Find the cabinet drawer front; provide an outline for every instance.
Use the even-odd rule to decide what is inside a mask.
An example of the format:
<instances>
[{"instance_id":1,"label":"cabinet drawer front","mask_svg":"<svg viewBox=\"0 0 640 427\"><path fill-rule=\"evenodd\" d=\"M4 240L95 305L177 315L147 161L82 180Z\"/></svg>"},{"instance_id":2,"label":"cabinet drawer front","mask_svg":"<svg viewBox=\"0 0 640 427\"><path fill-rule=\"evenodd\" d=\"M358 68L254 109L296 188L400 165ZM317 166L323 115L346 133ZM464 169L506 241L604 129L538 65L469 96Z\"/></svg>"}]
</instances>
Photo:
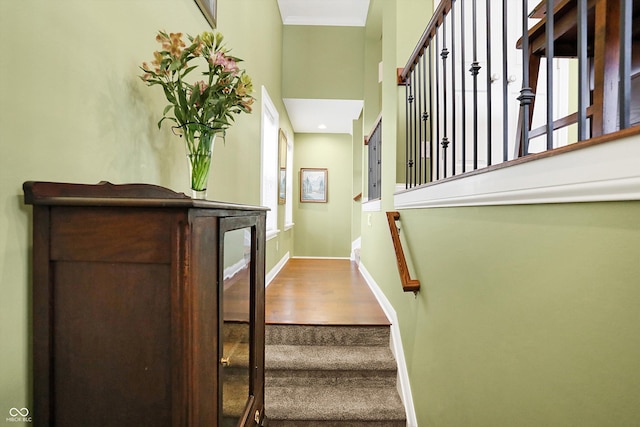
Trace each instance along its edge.
<instances>
[{"instance_id":1,"label":"cabinet drawer front","mask_svg":"<svg viewBox=\"0 0 640 427\"><path fill-rule=\"evenodd\" d=\"M171 263L171 252L166 249L171 247L171 235L179 216L170 210L149 209L141 214L141 209L133 210L89 207L85 208L57 207L51 210L51 260L153 263Z\"/></svg>"}]
</instances>

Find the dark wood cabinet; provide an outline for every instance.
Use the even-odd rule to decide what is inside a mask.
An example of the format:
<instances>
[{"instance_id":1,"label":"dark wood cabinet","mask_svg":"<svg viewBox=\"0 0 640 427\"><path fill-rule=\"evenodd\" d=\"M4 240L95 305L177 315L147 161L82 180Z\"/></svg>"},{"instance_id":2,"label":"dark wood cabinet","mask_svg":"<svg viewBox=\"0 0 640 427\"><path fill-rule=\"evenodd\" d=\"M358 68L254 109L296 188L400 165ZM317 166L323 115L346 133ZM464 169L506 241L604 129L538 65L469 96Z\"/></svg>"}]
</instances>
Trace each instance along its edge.
<instances>
[{"instance_id":1,"label":"dark wood cabinet","mask_svg":"<svg viewBox=\"0 0 640 427\"><path fill-rule=\"evenodd\" d=\"M25 203L33 206L33 336L34 424L44 426L248 426L260 424L264 415L264 336L265 208L196 200L160 187L147 185L77 184L29 182L24 184Z\"/></svg>"}]
</instances>

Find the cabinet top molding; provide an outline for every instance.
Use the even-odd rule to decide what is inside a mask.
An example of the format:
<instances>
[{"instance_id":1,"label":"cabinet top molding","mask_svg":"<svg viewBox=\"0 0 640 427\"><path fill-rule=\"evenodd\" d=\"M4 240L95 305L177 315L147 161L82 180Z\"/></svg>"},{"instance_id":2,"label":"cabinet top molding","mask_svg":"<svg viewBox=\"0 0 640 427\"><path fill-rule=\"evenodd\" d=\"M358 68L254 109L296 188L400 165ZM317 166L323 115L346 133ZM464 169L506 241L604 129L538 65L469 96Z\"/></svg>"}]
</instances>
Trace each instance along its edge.
<instances>
[{"instance_id":1,"label":"cabinet top molding","mask_svg":"<svg viewBox=\"0 0 640 427\"><path fill-rule=\"evenodd\" d=\"M84 206L139 206L165 208L193 208L262 211L267 212L268 208L264 207L205 200L193 199L185 195L160 186L148 184L114 184L104 181L97 184L87 184L27 181L23 185L25 197L25 204L38 205Z\"/></svg>"}]
</instances>

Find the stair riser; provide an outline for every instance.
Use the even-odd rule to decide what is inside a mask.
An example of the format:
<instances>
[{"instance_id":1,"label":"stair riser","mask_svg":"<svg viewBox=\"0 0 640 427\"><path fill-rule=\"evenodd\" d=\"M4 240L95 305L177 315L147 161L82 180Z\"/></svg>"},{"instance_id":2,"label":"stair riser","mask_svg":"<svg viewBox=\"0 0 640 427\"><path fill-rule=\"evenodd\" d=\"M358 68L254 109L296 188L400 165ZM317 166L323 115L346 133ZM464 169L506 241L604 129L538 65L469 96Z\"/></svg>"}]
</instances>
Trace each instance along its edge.
<instances>
[{"instance_id":1,"label":"stair riser","mask_svg":"<svg viewBox=\"0 0 640 427\"><path fill-rule=\"evenodd\" d=\"M395 371L360 371L356 372L350 371L278 371L268 370L265 377L265 383L266 387L277 387L300 386L311 384L319 386L350 386L377 387L396 386L397 374Z\"/></svg>"},{"instance_id":2,"label":"stair riser","mask_svg":"<svg viewBox=\"0 0 640 427\"><path fill-rule=\"evenodd\" d=\"M347 421L314 420L293 420L295 421L287 420L269 420L266 426L269 427L352 427L356 426L377 427L406 427L406 421L397 421L393 420L389 421L353 421L345 420Z\"/></svg>"},{"instance_id":3,"label":"stair riser","mask_svg":"<svg viewBox=\"0 0 640 427\"><path fill-rule=\"evenodd\" d=\"M324 346L328 345L381 346L389 346L390 338L390 327L367 327L335 326L285 325L266 325L266 345L315 345Z\"/></svg>"}]
</instances>

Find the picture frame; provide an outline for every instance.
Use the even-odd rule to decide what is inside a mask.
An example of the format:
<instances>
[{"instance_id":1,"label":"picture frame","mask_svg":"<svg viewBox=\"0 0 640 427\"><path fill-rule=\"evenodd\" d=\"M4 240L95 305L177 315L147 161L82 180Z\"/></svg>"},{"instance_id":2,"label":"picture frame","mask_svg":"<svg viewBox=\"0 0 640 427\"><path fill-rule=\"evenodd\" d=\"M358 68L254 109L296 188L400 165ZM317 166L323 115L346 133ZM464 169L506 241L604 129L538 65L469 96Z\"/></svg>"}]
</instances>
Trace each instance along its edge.
<instances>
[{"instance_id":1,"label":"picture frame","mask_svg":"<svg viewBox=\"0 0 640 427\"><path fill-rule=\"evenodd\" d=\"M217 0L195 0L195 2L198 6L206 19L213 29L215 29L217 25Z\"/></svg>"},{"instance_id":2,"label":"picture frame","mask_svg":"<svg viewBox=\"0 0 640 427\"><path fill-rule=\"evenodd\" d=\"M285 132L281 128L279 131L278 161L279 165L279 191L278 204L286 204L286 174L287 158L288 144Z\"/></svg>"},{"instance_id":3,"label":"picture frame","mask_svg":"<svg viewBox=\"0 0 640 427\"><path fill-rule=\"evenodd\" d=\"M300 203L327 203L328 177L328 169L324 168L300 168Z\"/></svg>"}]
</instances>

